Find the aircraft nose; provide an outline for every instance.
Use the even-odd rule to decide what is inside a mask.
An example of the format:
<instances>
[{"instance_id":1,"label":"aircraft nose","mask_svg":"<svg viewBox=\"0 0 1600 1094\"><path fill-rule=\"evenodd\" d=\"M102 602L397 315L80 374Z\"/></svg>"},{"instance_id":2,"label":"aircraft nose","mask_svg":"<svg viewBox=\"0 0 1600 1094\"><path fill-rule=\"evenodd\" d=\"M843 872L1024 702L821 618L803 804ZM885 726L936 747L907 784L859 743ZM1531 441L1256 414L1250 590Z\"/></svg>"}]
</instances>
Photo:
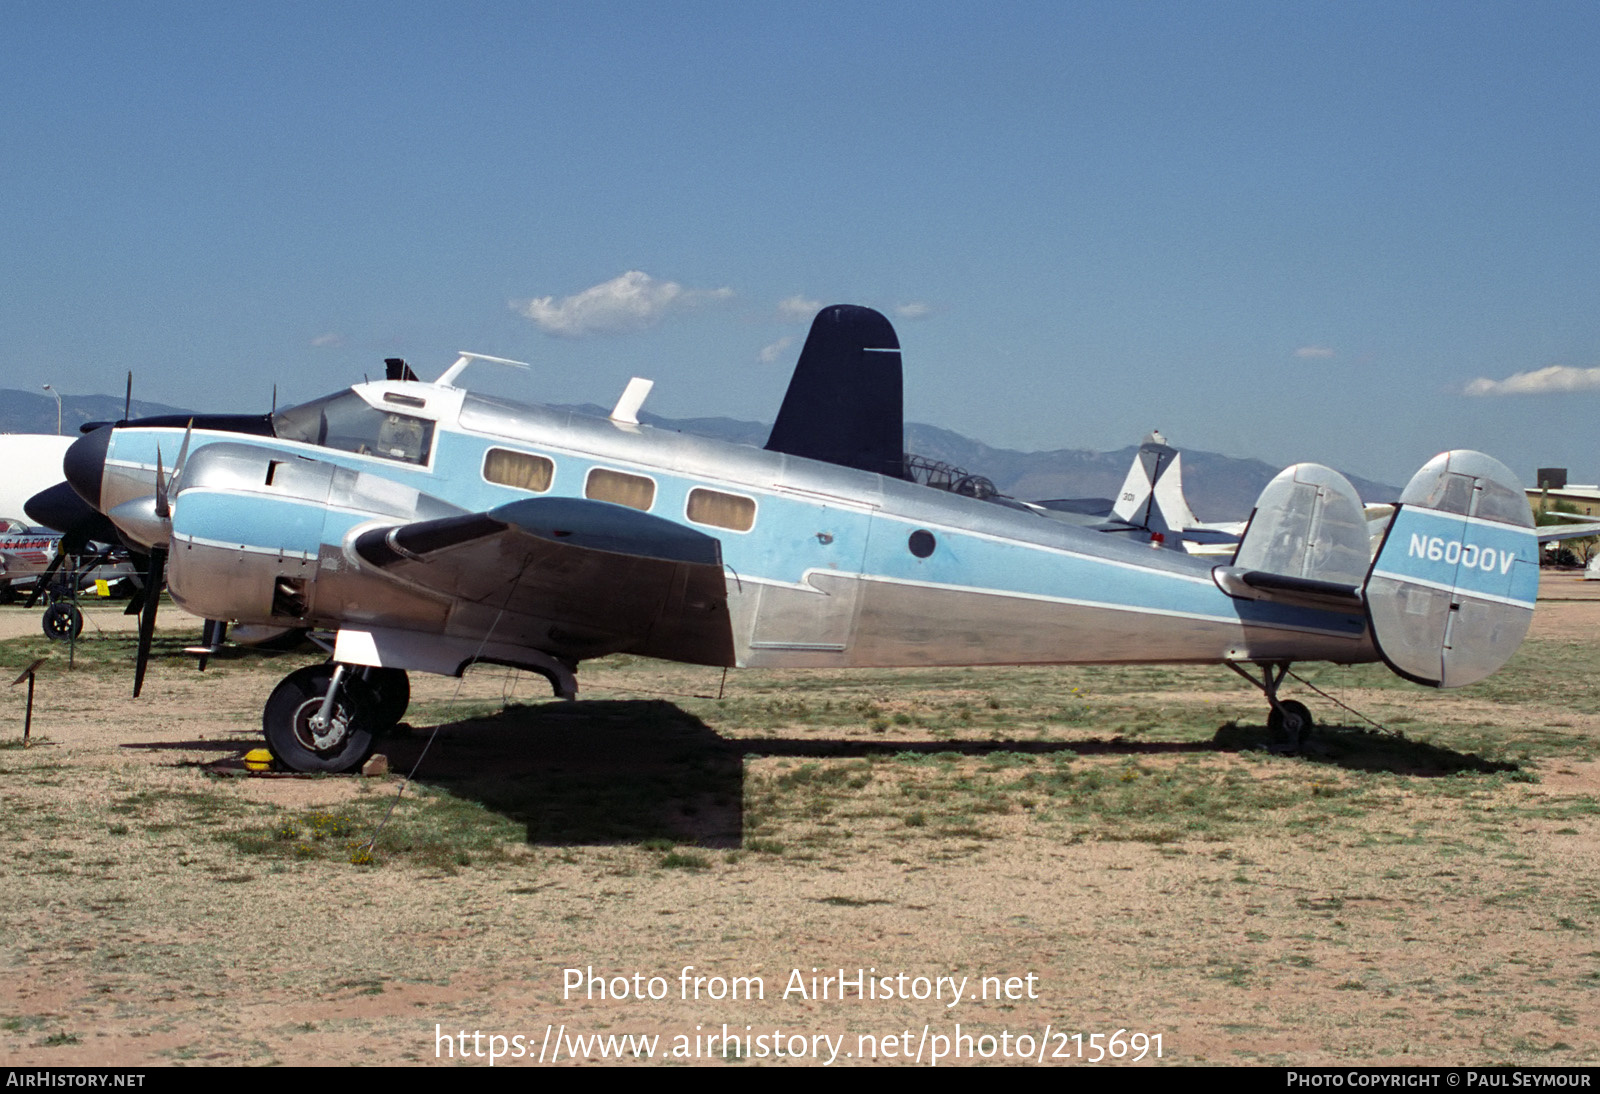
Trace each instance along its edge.
<instances>
[{"instance_id":1,"label":"aircraft nose","mask_svg":"<svg viewBox=\"0 0 1600 1094\"><path fill-rule=\"evenodd\" d=\"M112 426L107 424L81 437L68 448L63 460L63 469L66 479L81 498L96 510L100 509L101 490L106 458L113 430Z\"/></svg>"}]
</instances>

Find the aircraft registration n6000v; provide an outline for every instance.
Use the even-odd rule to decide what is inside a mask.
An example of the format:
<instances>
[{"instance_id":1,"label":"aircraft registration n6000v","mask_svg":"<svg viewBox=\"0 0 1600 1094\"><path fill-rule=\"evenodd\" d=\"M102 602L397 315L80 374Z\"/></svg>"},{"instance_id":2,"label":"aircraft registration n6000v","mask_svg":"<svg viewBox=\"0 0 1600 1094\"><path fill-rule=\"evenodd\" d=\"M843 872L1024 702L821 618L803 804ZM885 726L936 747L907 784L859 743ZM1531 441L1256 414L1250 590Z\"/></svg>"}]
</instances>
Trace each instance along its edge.
<instances>
[{"instance_id":1,"label":"aircraft registration n6000v","mask_svg":"<svg viewBox=\"0 0 1600 1094\"><path fill-rule=\"evenodd\" d=\"M903 448L901 358L893 326L874 310L835 305L817 315L766 447L755 449L638 425L646 384L636 380L607 420L485 397L461 386L469 354L430 384L394 360L387 378L260 418L143 419L104 427L75 443L64 464L74 488L165 567L174 600L204 618L323 631L334 660L290 674L267 699L263 723L270 748L291 769L345 771L362 763L377 732L405 712L410 669L455 675L479 660L542 672L561 696L575 695L580 662L617 651L716 666L905 666L1151 662L1226 664L1263 689L1275 724L1296 735L1310 714L1276 692L1292 661L1379 661L1421 684L1452 687L1486 677L1511 657L1527 630L1536 594L1538 541L1525 496L1506 467L1478 452L1446 452L1423 468L1376 526L1343 475L1312 463L1292 466L1267 485L1231 558L1192 556L1153 504L1144 515L1098 516L999 496L971 476L918 479ZM148 654L148 627L141 631L140 677ZM1153 436L1148 453L1172 453Z\"/></svg>"}]
</instances>

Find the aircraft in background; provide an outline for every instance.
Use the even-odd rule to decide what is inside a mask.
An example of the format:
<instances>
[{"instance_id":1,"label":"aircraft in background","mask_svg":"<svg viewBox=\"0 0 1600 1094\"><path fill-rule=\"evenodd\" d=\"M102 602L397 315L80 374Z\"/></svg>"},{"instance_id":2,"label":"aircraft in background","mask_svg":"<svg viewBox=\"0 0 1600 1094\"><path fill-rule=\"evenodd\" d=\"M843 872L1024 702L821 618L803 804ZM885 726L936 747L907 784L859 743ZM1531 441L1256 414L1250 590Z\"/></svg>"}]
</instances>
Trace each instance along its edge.
<instances>
[{"instance_id":1,"label":"aircraft in background","mask_svg":"<svg viewBox=\"0 0 1600 1094\"><path fill-rule=\"evenodd\" d=\"M103 427L75 442L64 463L74 490L149 553L177 603L201 617L322 631L333 661L292 672L267 698L262 721L270 749L289 769L351 771L370 753L372 735L404 714L410 670L458 675L474 662L501 663L546 675L558 696L575 696L579 663L619 651L712 666L837 667L1100 663L1213 663L1233 669L1266 695L1270 724L1296 739L1310 712L1277 692L1293 661L1381 662L1424 685L1455 687L1488 677L1516 651L1530 623L1538 581L1538 545L1527 500L1506 467L1479 452L1445 452L1420 469L1391 511L1375 556L1361 499L1343 475L1314 463L1291 466L1267 484L1229 562L1151 548L1149 534L1109 534L1092 520L999 496L979 497L916 482L903 452L901 353L891 324L871 309L834 305L816 317L765 449L734 445L637 424L648 381L633 381L607 420L489 398L461 386L470 353L429 384L396 359L385 378L259 418L143 420ZM136 695L146 667L155 610L147 603L136 670Z\"/></svg>"},{"instance_id":2,"label":"aircraft in background","mask_svg":"<svg viewBox=\"0 0 1600 1094\"><path fill-rule=\"evenodd\" d=\"M35 494L62 481L62 460L76 437L50 434L0 434L0 467L5 467L5 474L0 476L0 517L15 522L26 523L26 502Z\"/></svg>"},{"instance_id":3,"label":"aircraft in background","mask_svg":"<svg viewBox=\"0 0 1600 1094\"><path fill-rule=\"evenodd\" d=\"M1231 557L1235 552L1248 522L1202 522L1197 519L1185 497L1182 484L1181 453L1167 443L1162 433L1154 429L1146 436L1135 456L1116 498L1062 499L1023 503L1051 514L1074 514L1095 519L1086 525L1102 532L1120 533L1147 540L1151 546L1185 550L1192 554L1216 558Z\"/></svg>"},{"instance_id":4,"label":"aircraft in background","mask_svg":"<svg viewBox=\"0 0 1600 1094\"><path fill-rule=\"evenodd\" d=\"M82 613L69 601L74 593L98 580L117 581L131 576L124 552L103 545L120 542L112 524L80 500L63 480L62 460L75 437L49 434L0 434L0 464L7 472L0 480L0 599L12 600L22 591L28 591L30 607L42 594L52 599L41 620L45 635L59 639L74 637L82 628ZM42 519L35 501L66 492L76 520L67 524Z\"/></svg>"},{"instance_id":5,"label":"aircraft in background","mask_svg":"<svg viewBox=\"0 0 1600 1094\"><path fill-rule=\"evenodd\" d=\"M16 598L18 586L27 587L37 582L55 558L61 537L58 533L33 530L26 522L0 517L0 600L8 602Z\"/></svg>"}]
</instances>

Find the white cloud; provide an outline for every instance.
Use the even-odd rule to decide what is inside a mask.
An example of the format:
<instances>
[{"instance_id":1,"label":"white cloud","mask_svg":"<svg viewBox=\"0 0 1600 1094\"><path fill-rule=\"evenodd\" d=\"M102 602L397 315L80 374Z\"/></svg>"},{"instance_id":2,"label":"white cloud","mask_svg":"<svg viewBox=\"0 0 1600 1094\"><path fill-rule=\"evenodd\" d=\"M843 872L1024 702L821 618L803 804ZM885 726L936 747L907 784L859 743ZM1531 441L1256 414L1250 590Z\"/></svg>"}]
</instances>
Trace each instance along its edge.
<instances>
[{"instance_id":1,"label":"white cloud","mask_svg":"<svg viewBox=\"0 0 1600 1094\"><path fill-rule=\"evenodd\" d=\"M905 320L914 320L926 317L932 312L931 306L922 302L914 302L898 306L894 310L896 317Z\"/></svg>"},{"instance_id":2,"label":"white cloud","mask_svg":"<svg viewBox=\"0 0 1600 1094\"><path fill-rule=\"evenodd\" d=\"M764 364L771 364L779 361L784 352L795 342L794 336L786 336L760 350L757 356L759 361Z\"/></svg>"},{"instance_id":3,"label":"white cloud","mask_svg":"<svg viewBox=\"0 0 1600 1094\"><path fill-rule=\"evenodd\" d=\"M314 347L338 347L344 345L345 339L342 334L335 332L327 332L313 338L310 344Z\"/></svg>"},{"instance_id":4,"label":"white cloud","mask_svg":"<svg viewBox=\"0 0 1600 1094\"><path fill-rule=\"evenodd\" d=\"M790 321L810 321L823 306L819 301L808 299L798 293L779 302L778 309L780 316L784 319Z\"/></svg>"},{"instance_id":5,"label":"white cloud","mask_svg":"<svg viewBox=\"0 0 1600 1094\"><path fill-rule=\"evenodd\" d=\"M640 271L635 270L557 301L553 296L510 302L513 309L536 324L547 334L568 337L636 331L654 325L669 311L731 297L734 292L728 288L709 290L687 289L675 282L659 281Z\"/></svg>"},{"instance_id":6,"label":"white cloud","mask_svg":"<svg viewBox=\"0 0 1600 1094\"><path fill-rule=\"evenodd\" d=\"M1475 379L1466 385L1463 393L1470 396L1494 396L1575 392L1600 390L1600 368L1575 368L1567 366L1551 366L1543 369L1514 374L1503 380Z\"/></svg>"},{"instance_id":7,"label":"white cloud","mask_svg":"<svg viewBox=\"0 0 1600 1094\"><path fill-rule=\"evenodd\" d=\"M1335 356L1335 351L1331 348L1323 346L1304 346L1294 350L1294 356L1301 359L1331 358Z\"/></svg>"}]
</instances>

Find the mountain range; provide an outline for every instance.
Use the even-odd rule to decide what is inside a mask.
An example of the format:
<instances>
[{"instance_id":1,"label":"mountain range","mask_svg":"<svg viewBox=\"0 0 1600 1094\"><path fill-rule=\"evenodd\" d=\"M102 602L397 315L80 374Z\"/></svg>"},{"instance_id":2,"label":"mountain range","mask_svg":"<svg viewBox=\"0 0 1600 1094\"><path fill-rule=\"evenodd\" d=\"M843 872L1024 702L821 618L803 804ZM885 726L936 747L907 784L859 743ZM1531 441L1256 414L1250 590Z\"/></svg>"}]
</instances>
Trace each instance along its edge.
<instances>
[{"instance_id":1,"label":"mountain range","mask_svg":"<svg viewBox=\"0 0 1600 1094\"><path fill-rule=\"evenodd\" d=\"M1137 444L1107 453L1075 448L1030 453L992 447L949 430L919 423L908 423L905 430L906 450L989 478L1003 494L1027 500L1067 498L1112 498L1119 489L1137 452ZM1183 450L1184 491L1197 517L1210 522L1247 519L1261 490L1281 469L1259 460L1236 458L1199 450ZM53 433L57 431L57 402L51 394L0 388L0 433ZM771 425L722 417L672 419L644 412L641 421L654 427L756 446L764 445ZM124 398L110 395L62 395L60 407L61 432L73 434L86 422L115 420L124 417ZM1351 476L1350 480L1364 502L1388 502L1398 498L1399 488ZM130 407L133 417L195 413L184 408L136 399ZM559 407L604 418L609 409L592 404Z\"/></svg>"}]
</instances>

